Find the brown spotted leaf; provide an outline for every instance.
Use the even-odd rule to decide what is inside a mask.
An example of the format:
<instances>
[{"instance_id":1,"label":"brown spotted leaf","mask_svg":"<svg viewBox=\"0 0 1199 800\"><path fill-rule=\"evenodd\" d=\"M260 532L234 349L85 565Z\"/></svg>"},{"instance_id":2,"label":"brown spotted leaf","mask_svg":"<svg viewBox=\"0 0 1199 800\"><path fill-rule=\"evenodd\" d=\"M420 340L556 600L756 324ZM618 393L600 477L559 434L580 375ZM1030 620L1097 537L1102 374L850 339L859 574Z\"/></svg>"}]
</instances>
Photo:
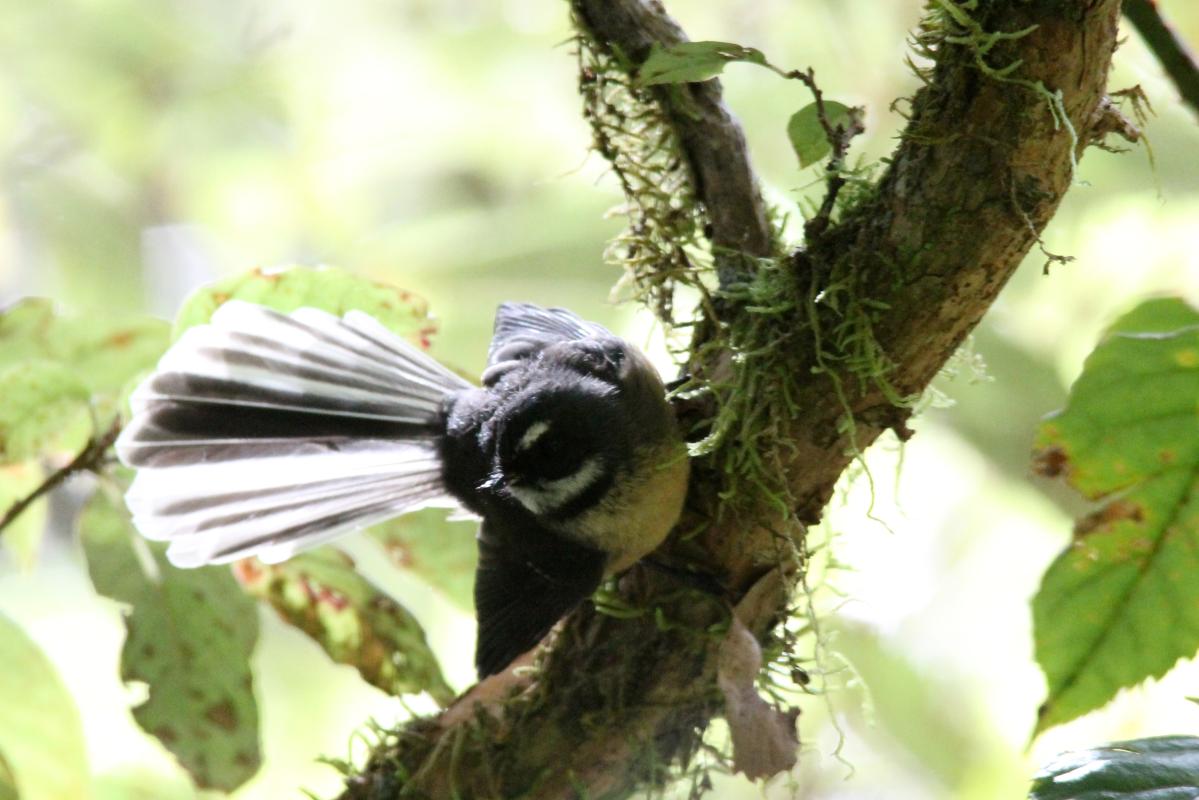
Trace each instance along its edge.
<instances>
[{"instance_id":1,"label":"brown spotted leaf","mask_svg":"<svg viewBox=\"0 0 1199 800\"><path fill-rule=\"evenodd\" d=\"M756 681L762 665L762 654L759 644L738 616L734 616L719 654L717 682L724 699L724 715L729 727L733 745L733 770L744 773L749 779L769 778L794 766L797 760L798 744L796 729L797 710L781 711L763 700L756 690Z\"/></svg>"},{"instance_id":2,"label":"brown spotted leaf","mask_svg":"<svg viewBox=\"0 0 1199 800\"><path fill-rule=\"evenodd\" d=\"M368 529L368 535L380 544L395 565L414 574L443 594L461 608L468 611L473 611L473 587L478 555L475 533L479 523L472 521L452 521L446 518L446 510L431 508L407 514Z\"/></svg>"},{"instance_id":3,"label":"brown spotted leaf","mask_svg":"<svg viewBox=\"0 0 1199 800\"><path fill-rule=\"evenodd\" d=\"M126 640L121 655L122 680L147 684L149 698L132 710L138 724L171 751L200 787L231 790L246 782L259 768L261 757L258 736L258 718L249 661L258 633L257 604L243 593L226 566L184 570L171 567L159 544L147 544L137 537L124 507L99 490L81 513L79 525L91 579L98 592L125 605Z\"/></svg>"},{"instance_id":4,"label":"brown spotted leaf","mask_svg":"<svg viewBox=\"0 0 1199 800\"><path fill-rule=\"evenodd\" d=\"M1199 312L1176 299L1159 299L1144 303L1119 320L1087 359L1082 373L1072 388L1066 408L1047 420L1039 430L1035 464L1043 474L1061 476L1084 496L1102 504L1077 523L1073 542L1049 568L1033 603L1036 657L1047 677L1049 694L1039 713L1037 732L1081 715L1106 703L1119 689L1165 673L1178 659L1194 655L1199 646L1199 347Z\"/></svg>"},{"instance_id":5,"label":"brown spotted leaf","mask_svg":"<svg viewBox=\"0 0 1199 800\"><path fill-rule=\"evenodd\" d=\"M50 360L27 360L0 367L0 454L0 463L12 463L35 459L47 452L67 452L80 450L86 442L91 431L88 407L90 391L70 366Z\"/></svg>"},{"instance_id":6,"label":"brown spotted leaf","mask_svg":"<svg viewBox=\"0 0 1199 800\"><path fill-rule=\"evenodd\" d=\"M418 622L405 608L356 572L353 560L335 548L329 546L298 554L284 563L268 565L251 558L238 563L235 573L247 592L271 604L284 620L311 636L335 662L352 665L367 682L395 696L425 691L444 706L454 695L444 680L437 661Z\"/></svg>"},{"instance_id":7,"label":"brown spotted leaf","mask_svg":"<svg viewBox=\"0 0 1199 800\"><path fill-rule=\"evenodd\" d=\"M163 320L138 316L112 317L99 314L78 317L56 314L52 301L42 298L26 298L0 312L0 368L9 367L20 362L47 361L69 368L73 376L92 395L93 403L102 408L118 399L121 390L132 379L155 363L168 345L169 325Z\"/></svg>"},{"instance_id":8,"label":"brown spotted leaf","mask_svg":"<svg viewBox=\"0 0 1199 800\"><path fill-rule=\"evenodd\" d=\"M351 310L363 311L396 333L426 347L437 326L429 317L427 304L421 297L405 290L372 281L332 267L308 268L299 265L268 270L259 269L227 278L197 291L188 298L176 316L173 332L176 338L187 328L207 322L218 307L232 298L265 306L286 313L305 307L317 308L339 316Z\"/></svg>"}]
</instances>

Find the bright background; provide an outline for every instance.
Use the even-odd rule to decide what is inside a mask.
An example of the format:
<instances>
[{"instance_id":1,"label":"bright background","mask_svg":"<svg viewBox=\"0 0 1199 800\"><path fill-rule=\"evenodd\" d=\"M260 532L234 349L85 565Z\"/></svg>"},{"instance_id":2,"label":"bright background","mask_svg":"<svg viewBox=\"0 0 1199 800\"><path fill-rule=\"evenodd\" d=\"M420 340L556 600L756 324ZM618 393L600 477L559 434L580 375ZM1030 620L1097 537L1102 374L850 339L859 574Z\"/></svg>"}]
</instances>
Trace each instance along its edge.
<instances>
[{"instance_id":1,"label":"bright background","mask_svg":"<svg viewBox=\"0 0 1199 800\"><path fill-rule=\"evenodd\" d=\"M579 114L565 3L545 0L256 1L0 0L0 304L26 294L48 295L79 314L146 309L169 317L189 290L219 275L280 263L331 263L424 294L443 323L434 354L473 372L483 363L493 308L505 298L564 305L645 342L652 327L641 309L606 302L619 272L602 255L622 220L604 215L620 200ZM898 448L884 441L868 455L877 495L872 522L864 480L846 489L827 526L845 568L829 579L848 599L822 592L827 666L836 692L804 701L802 759L795 782L779 781L768 795L826 798L1019 798L1034 767L1060 749L1156 733L1199 733L1199 669L1188 661L1155 685L1125 692L1110 708L1048 734L1026 750L1044 681L1032 660L1028 602L1046 565L1066 542L1077 506L1063 489L1030 477L1028 451L1037 420L1058 406L1102 326L1142 297L1169 291L1199 302L1199 128L1132 31L1117 55L1112 87L1143 86L1159 114L1148 126L1156 170L1141 149L1120 155L1089 150L1073 190L1045 235L1048 249L1077 258L1042 275L1043 256L1031 255L972 340L993 381L972 381L967 373L941 387L958 402L920 417L896 479ZM65 518L85 485L58 495L60 507L38 568L22 572L0 552L0 610L18 620L47 652L80 706L96 798L190 798L196 793L167 753L135 728L115 672L123 633L115 605L94 596ZM866 0L701 2L668 2L693 39L728 39L763 49L777 65L813 68L828 96L867 107L867 132L854 149L874 159L890 151L901 118L887 107L917 84L902 62L921 3ZM368 718L401 719L405 709L325 659L315 646L267 612L256 661L267 763L237 798L298 797L298 786L329 796L339 778L316 757L345 755L352 732ZM819 192L814 171L799 172L782 131L790 113L808 101L801 87L740 64L727 71L726 97L746 126L756 166L781 206ZM378 576L418 613L456 686L469 684L473 621L416 583L381 567ZM1186 0L1160 0L1189 41L1199 45L1199 8ZM758 797L760 790L734 779L720 782L719 797Z\"/></svg>"}]
</instances>

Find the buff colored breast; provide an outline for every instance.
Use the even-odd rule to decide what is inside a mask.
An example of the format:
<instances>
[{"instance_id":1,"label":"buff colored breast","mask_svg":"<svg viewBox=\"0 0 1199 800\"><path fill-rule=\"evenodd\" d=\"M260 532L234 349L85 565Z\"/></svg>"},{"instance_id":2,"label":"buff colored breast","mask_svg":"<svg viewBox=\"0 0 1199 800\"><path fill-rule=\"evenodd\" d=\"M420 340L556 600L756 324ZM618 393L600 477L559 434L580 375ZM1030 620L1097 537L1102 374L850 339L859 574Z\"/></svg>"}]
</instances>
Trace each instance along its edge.
<instances>
[{"instance_id":1,"label":"buff colored breast","mask_svg":"<svg viewBox=\"0 0 1199 800\"><path fill-rule=\"evenodd\" d=\"M605 573L612 574L627 568L660 545L679 518L686 495L689 472L689 462L684 445L677 441L670 441L647 451L641 456L642 460L634 469L634 474L647 476L645 480L629 481L625 475L617 479L616 487L597 505L577 518L570 527L571 535L612 555Z\"/></svg>"}]
</instances>

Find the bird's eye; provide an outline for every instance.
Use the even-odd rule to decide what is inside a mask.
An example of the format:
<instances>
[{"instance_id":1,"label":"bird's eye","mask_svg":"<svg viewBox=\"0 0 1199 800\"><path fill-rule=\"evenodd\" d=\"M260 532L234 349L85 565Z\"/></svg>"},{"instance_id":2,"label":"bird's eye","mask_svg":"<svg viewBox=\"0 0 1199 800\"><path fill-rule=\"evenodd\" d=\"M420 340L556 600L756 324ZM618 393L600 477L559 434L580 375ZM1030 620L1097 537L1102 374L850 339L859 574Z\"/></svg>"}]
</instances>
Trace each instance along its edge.
<instances>
[{"instance_id":1,"label":"bird's eye","mask_svg":"<svg viewBox=\"0 0 1199 800\"><path fill-rule=\"evenodd\" d=\"M589 454L584 443L568 430L547 429L539 432L530 441L529 437L541 423L535 423L522 438L521 443L527 443L525 447L519 448L511 466L517 477L528 482L543 482L555 480L572 474Z\"/></svg>"},{"instance_id":2,"label":"bird's eye","mask_svg":"<svg viewBox=\"0 0 1199 800\"><path fill-rule=\"evenodd\" d=\"M535 449L534 455L536 459L531 466L531 473L542 480L553 480L567 475L574 471L582 459L583 454L572 446L572 442L564 441L564 437L552 435L543 438Z\"/></svg>"}]
</instances>

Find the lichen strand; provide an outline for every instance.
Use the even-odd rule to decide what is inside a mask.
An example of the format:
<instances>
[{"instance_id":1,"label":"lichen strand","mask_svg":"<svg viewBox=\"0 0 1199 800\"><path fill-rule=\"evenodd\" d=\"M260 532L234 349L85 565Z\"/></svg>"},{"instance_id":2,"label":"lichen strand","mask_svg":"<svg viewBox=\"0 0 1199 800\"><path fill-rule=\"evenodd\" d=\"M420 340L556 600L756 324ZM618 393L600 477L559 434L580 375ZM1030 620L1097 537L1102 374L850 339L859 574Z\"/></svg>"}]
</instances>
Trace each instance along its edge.
<instances>
[{"instance_id":1,"label":"lichen strand","mask_svg":"<svg viewBox=\"0 0 1199 800\"><path fill-rule=\"evenodd\" d=\"M683 284L706 295L712 282L712 254L701 234L705 218L694 192L691 173L677 136L661 106L652 98L655 90L636 87L629 73L630 65L620 63L617 57L597 47L582 28L576 43L579 62L579 88L583 103L583 113L592 128L594 149L609 163L626 199L619 211L628 219L628 228L611 243L608 256L626 270L620 287L629 289L625 293L651 307L663 323L673 327L676 291Z\"/></svg>"},{"instance_id":2,"label":"lichen strand","mask_svg":"<svg viewBox=\"0 0 1199 800\"><path fill-rule=\"evenodd\" d=\"M705 457L700 468L710 487L702 516L716 519L728 510L768 509L773 527L787 539L799 539L803 530L791 520L786 476L789 456L784 431L800 410L787 394L797 370L805 369L806 316L810 306L796 281L777 228L772 228L773 242L758 248L770 254L756 256L711 244L706 233L720 226L699 199L696 171L690 166L695 156L685 139L685 118L696 111L689 86L639 88L632 76L636 70L617 48L601 46L578 17L579 86L596 151L608 161L624 193L628 229L614 241L609 255L625 268L624 293L650 306L668 328L680 324L674 315L681 288L698 298L700 326L693 334L691 347L678 355L688 358L687 379L677 391L681 407L700 410L683 418L694 456ZM795 562L790 546L781 557ZM683 527L694 535L696 524Z\"/></svg>"},{"instance_id":3,"label":"lichen strand","mask_svg":"<svg viewBox=\"0 0 1199 800\"><path fill-rule=\"evenodd\" d=\"M698 295L701 315L708 323L692 341L690 379L678 390L681 397L705 397L717 409L697 421L705 430L689 432L694 440L693 456L712 455L721 484L714 493L722 500L717 510L733 502L744 508L759 507L764 497L779 514L787 515L785 437L779 435L799 410L786 393L800 364L810 305L797 288L786 256L757 257L713 248L702 233L709 222L706 208L696 199L695 179L675 121L689 110L685 87L647 89L636 86L630 74L632 65L596 43L581 23L578 41L580 88L596 151L609 162L627 200L622 210L630 225L613 243L609 255L625 268L624 294L647 304L667 326L676 326L675 307L682 286ZM785 248L777 244L771 248L781 254Z\"/></svg>"}]
</instances>

